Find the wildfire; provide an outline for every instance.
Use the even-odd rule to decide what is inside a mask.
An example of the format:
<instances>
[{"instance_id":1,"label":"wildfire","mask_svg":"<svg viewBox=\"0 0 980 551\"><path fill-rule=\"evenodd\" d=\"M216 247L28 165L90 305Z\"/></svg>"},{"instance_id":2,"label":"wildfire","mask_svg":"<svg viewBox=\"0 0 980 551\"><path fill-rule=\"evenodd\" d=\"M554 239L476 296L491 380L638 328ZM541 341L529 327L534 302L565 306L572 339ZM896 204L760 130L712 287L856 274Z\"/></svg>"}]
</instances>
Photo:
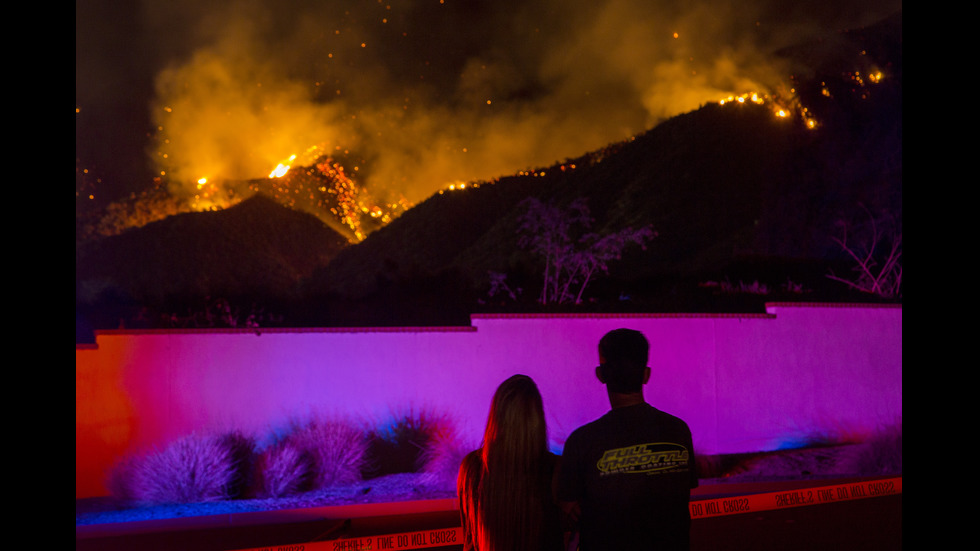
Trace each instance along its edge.
<instances>
[{"instance_id":1,"label":"wildfire","mask_svg":"<svg viewBox=\"0 0 980 551\"><path fill-rule=\"evenodd\" d=\"M438 194L442 194L448 191L459 191L464 190L468 188L480 188L480 182L465 182L460 180L456 180L445 185L443 189L438 190Z\"/></svg>"},{"instance_id":2,"label":"wildfire","mask_svg":"<svg viewBox=\"0 0 980 551\"><path fill-rule=\"evenodd\" d=\"M866 81L873 84L879 83L883 77L882 73L878 71L863 75L858 71L856 71L850 75L851 80L861 86L864 86Z\"/></svg>"},{"instance_id":3,"label":"wildfire","mask_svg":"<svg viewBox=\"0 0 980 551\"><path fill-rule=\"evenodd\" d=\"M857 88L851 90L854 92L858 92L858 88L864 88L870 84L879 84L884 77L881 71L877 70L873 70L873 71L863 75L860 71L855 71L847 75L853 83L857 84ZM869 94L866 90L860 93L859 91L861 99L867 99Z\"/></svg>"},{"instance_id":4,"label":"wildfire","mask_svg":"<svg viewBox=\"0 0 980 551\"><path fill-rule=\"evenodd\" d=\"M794 112L797 112L807 128L812 129L816 128L818 124L816 120L812 117L806 107L799 105L799 100L793 95L791 102L797 105L795 109L782 104L774 98L768 95L755 92L751 92L739 95L731 95L718 101L720 105L752 103L758 105L763 105L770 104L774 115L778 118L790 118Z\"/></svg>"},{"instance_id":5,"label":"wildfire","mask_svg":"<svg viewBox=\"0 0 980 551\"><path fill-rule=\"evenodd\" d=\"M311 147L298 155L294 154L278 163L265 178L249 180L247 184L250 191L268 194L285 206L313 213L325 222L346 233L353 242L363 240L370 232L387 224L413 205L403 198L394 202L377 201L358 182L359 170L366 160L352 158L350 152L339 146L321 145ZM772 95L756 92L730 95L717 101L719 105L741 105L752 104L765 107L778 119L798 118L809 129L817 129L818 123L814 116L801 102L794 87L787 92ZM247 195L242 188L233 189L234 183L221 176L221 170L202 164L197 170L210 176L199 178L189 206L195 210L210 210L228 207ZM880 70L846 72L841 75L851 91L866 97L872 87L885 78ZM451 192L479 186L479 183L456 180L446 183L438 193ZM831 83L822 83L816 91L828 98L843 91ZM520 170L516 175L545 178L552 175L541 169ZM610 150L599 150L588 157L588 164L599 163ZM161 139L160 159L169 159L170 139ZM566 163L554 167L556 172L574 171L576 164ZM162 177L169 174L161 170Z\"/></svg>"},{"instance_id":6,"label":"wildfire","mask_svg":"<svg viewBox=\"0 0 980 551\"><path fill-rule=\"evenodd\" d=\"M259 192L269 196L284 206L311 213L355 242L362 240L372 231L386 225L401 213L414 205L403 197L389 202L376 201L368 190L359 184L356 177L364 160L350 159L350 152L338 146L327 149L323 143L311 147L298 155L294 154L283 160L264 178L237 181L211 175L192 181L192 192L183 205L176 207L178 211L205 211L229 208L251 194ZM348 171L343 164L349 162L353 167ZM457 188L467 185L459 182Z\"/></svg>"},{"instance_id":7,"label":"wildfire","mask_svg":"<svg viewBox=\"0 0 980 551\"><path fill-rule=\"evenodd\" d=\"M389 223L392 219L412 205L403 198L397 202L384 204L376 203L366 189L358 184L356 176L360 167L355 165L349 172L340 159L322 153L326 149L315 146L304 152L304 158L314 157L310 165L291 170L297 159L296 154L280 163L268 178L249 181L250 191L265 193L287 207L312 213L336 229L345 231L353 242L363 240L368 233ZM350 152L337 147L337 154L346 157Z\"/></svg>"},{"instance_id":8,"label":"wildfire","mask_svg":"<svg viewBox=\"0 0 980 551\"><path fill-rule=\"evenodd\" d=\"M275 169L269 174L269 178L280 178L286 174L291 167L291 163L298 157L294 154L284 161L279 163Z\"/></svg>"},{"instance_id":9,"label":"wildfire","mask_svg":"<svg viewBox=\"0 0 980 551\"><path fill-rule=\"evenodd\" d=\"M470 184L469 183L458 180L447 184L446 189L450 191L460 190L464 190L469 185L472 187L479 187L478 184Z\"/></svg>"},{"instance_id":10,"label":"wildfire","mask_svg":"<svg viewBox=\"0 0 980 551\"><path fill-rule=\"evenodd\" d=\"M190 201L191 210L198 211L219 210L227 207L234 203L228 196L227 192L217 183L210 181L205 176L197 180L196 190Z\"/></svg>"},{"instance_id":11,"label":"wildfire","mask_svg":"<svg viewBox=\"0 0 980 551\"><path fill-rule=\"evenodd\" d=\"M720 106L731 102L742 103L749 102L761 105L765 103L765 101L762 96L755 92L748 93L737 96L731 95L719 101Z\"/></svg>"}]
</instances>

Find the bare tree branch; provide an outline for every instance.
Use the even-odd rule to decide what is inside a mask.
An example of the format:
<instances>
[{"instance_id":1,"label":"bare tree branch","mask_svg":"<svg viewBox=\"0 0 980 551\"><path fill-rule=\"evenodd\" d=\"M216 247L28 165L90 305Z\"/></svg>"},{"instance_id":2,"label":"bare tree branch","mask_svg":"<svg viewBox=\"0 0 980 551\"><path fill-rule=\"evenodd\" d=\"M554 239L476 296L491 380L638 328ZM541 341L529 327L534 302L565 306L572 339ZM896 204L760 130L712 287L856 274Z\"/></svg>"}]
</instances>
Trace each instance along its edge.
<instances>
[{"instance_id":1,"label":"bare tree branch","mask_svg":"<svg viewBox=\"0 0 980 551\"><path fill-rule=\"evenodd\" d=\"M552 204L545 204L535 198L528 198L524 203L526 210L521 219L519 244L542 256L545 263L542 290L539 301L543 304L551 302L563 303L573 300L576 304L581 303L585 290L597 271L608 272L608 262L620 258L622 251L630 244L644 245L657 234L649 226L636 230L627 228L611 234L586 233L576 240L573 235L577 231L589 230L592 220L586 203L582 198L572 202L566 210ZM573 295L572 290L577 287L577 293Z\"/></svg>"},{"instance_id":2,"label":"bare tree branch","mask_svg":"<svg viewBox=\"0 0 980 551\"><path fill-rule=\"evenodd\" d=\"M867 208L865 209L870 221L870 232L864 239L849 243L847 225L841 221L841 236L832 238L855 263L853 270L858 273L855 277L847 278L838 276L832 272L825 277L845 284L857 290L886 298L901 296L902 267L901 263L902 249L902 233L900 228L887 231L889 224L882 224L888 220L877 220ZM882 248L887 248L888 252L883 258L876 258L876 252Z\"/></svg>"}]
</instances>

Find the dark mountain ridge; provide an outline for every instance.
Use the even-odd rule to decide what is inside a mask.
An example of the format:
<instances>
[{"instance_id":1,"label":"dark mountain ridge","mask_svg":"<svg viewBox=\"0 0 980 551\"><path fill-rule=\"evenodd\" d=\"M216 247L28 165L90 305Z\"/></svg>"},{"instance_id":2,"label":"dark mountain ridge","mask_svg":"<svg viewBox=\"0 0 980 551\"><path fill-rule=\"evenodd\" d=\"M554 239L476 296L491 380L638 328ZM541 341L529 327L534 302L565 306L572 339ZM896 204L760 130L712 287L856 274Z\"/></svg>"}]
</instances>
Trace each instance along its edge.
<instances>
[{"instance_id":1,"label":"dark mountain ridge","mask_svg":"<svg viewBox=\"0 0 980 551\"><path fill-rule=\"evenodd\" d=\"M133 308L146 307L153 312L186 315L189 309L200 309L213 299L242 303L257 301L265 307L299 298L298 282L311 276L316 267L324 265L348 244L347 240L312 215L289 209L259 193L231 208L215 212L183 213L97 241L76 252L76 307L88 310L97 327L113 327L131 317ZM154 320L141 320L153 326Z\"/></svg>"},{"instance_id":2,"label":"dark mountain ridge","mask_svg":"<svg viewBox=\"0 0 980 551\"><path fill-rule=\"evenodd\" d=\"M777 118L770 105L712 104L673 118L628 141L542 169L430 197L357 246L341 252L327 268L319 270L308 288L365 302L378 297L378 312L396 310L392 297L419 287L447 285L443 293L430 291L439 312L456 311L462 323L464 308L494 309L485 295L489 271L505 273L513 286L525 289L524 299L497 305L508 310L541 310L535 302L543 268L539 259L517 246L522 200L531 197L565 206L579 198L586 199L593 218L592 231L604 232L651 225L659 234L646 248L628 250L605 279L596 282L589 309L690 311L761 310L763 300L877 300L866 293L851 293L843 284L826 279L827 272L846 273L853 267L835 239L847 227L853 240L867 230L870 221L901 229L902 197L901 13L870 28L841 34L830 49L817 44L782 53L798 62L803 59L813 64L805 76L793 76L797 93L818 125L811 130L800 116ZM765 296L717 297L717 290L725 279L770 289ZM877 82L867 81L870 70L884 74ZM470 291L453 297L455 288Z\"/></svg>"}]
</instances>

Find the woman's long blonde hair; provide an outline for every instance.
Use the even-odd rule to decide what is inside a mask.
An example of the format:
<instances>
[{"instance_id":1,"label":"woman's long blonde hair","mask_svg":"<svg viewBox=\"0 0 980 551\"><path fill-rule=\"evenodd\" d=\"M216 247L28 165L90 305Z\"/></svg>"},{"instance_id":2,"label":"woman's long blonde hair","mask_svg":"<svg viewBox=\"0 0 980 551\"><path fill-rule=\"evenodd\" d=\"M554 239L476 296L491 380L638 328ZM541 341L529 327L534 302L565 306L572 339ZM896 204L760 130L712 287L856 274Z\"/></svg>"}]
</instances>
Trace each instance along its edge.
<instances>
[{"instance_id":1,"label":"woman's long blonde hair","mask_svg":"<svg viewBox=\"0 0 980 551\"><path fill-rule=\"evenodd\" d=\"M482 450L483 471L478 490L479 514L477 535L480 550L514 551L542 549L545 510L552 505L551 492L551 474L553 466L547 447L547 432L540 392L532 379L524 375L514 375L502 383L495 392L490 408Z\"/></svg>"}]
</instances>

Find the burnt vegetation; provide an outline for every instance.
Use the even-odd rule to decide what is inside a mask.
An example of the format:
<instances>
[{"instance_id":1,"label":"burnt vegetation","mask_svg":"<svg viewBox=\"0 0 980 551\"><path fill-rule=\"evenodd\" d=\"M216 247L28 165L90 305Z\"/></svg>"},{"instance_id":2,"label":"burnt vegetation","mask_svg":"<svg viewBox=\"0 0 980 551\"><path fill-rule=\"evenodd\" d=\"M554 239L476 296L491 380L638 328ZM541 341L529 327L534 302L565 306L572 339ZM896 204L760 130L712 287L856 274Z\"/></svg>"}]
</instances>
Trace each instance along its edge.
<instances>
[{"instance_id":1,"label":"burnt vegetation","mask_svg":"<svg viewBox=\"0 0 980 551\"><path fill-rule=\"evenodd\" d=\"M839 241L843 227L852 249L873 236L884 219L902 235L902 42L900 13L873 27L841 34L828 41L779 52L801 68L792 78L797 95L819 125L811 130L797 117L777 119L769 106L710 104L663 122L647 132L578 158L433 195L354 246L317 219L258 195L224 211L178 215L98 241L79 243L76 230L76 314L96 328L190 326L278 326L467 325L472 312L762 312L767 301L877 301L886 299L838 280L855 269L854 261ZM590 233L612 235L630 228L650 228L656 236L608 261L608 272L595 275L577 302L541 304L543 260L519 241L528 198L565 209L578 201L588 206ZM218 299L226 316L200 316ZM860 78L875 67L883 77L873 83ZM505 280L507 292L487 292ZM901 300L900 286L887 300ZM894 251L890 244L880 243L882 252Z\"/></svg>"}]
</instances>

